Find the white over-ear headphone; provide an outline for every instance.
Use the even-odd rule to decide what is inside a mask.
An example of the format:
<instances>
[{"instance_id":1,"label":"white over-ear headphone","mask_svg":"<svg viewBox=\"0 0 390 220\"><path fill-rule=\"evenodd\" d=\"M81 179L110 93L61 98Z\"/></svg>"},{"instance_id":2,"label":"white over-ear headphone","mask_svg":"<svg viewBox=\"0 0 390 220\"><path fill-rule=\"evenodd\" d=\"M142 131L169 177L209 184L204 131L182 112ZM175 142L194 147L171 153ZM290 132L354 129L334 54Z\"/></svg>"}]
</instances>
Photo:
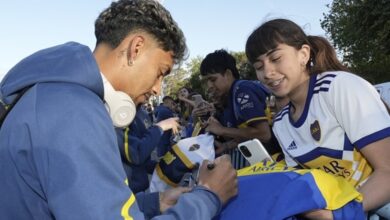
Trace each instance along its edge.
<instances>
[{"instance_id":1,"label":"white over-ear headphone","mask_svg":"<svg viewBox=\"0 0 390 220\"><path fill-rule=\"evenodd\" d=\"M133 101L130 96L125 93L120 91L116 91L112 86L110 82L102 75L104 88L104 99L106 103L106 107L112 120L115 127L122 128L127 127L133 120L135 116L136 112L136 107Z\"/></svg>"}]
</instances>

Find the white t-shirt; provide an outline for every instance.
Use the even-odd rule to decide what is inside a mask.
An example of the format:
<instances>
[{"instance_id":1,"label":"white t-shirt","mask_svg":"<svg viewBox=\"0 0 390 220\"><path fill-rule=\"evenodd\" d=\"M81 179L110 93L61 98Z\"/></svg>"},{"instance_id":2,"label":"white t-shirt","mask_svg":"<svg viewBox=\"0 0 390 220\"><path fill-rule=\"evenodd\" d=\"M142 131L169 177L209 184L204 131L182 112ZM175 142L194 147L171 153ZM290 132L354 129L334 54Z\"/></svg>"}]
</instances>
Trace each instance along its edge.
<instances>
[{"instance_id":1,"label":"white t-shirt","mask_svg":"<svg viewBox=\"0 0 390 220\"><path fill-rule=\"evenodd\" d=\"M273 129L285 155L287 166L301 166L305 168L318 168L332 174L344 177L354 185L358 186L367 179L373 170L359 151L365 146L376 141L390 136L390 117L375 88L365 80L351 73L339 71L335 72L326 72L311 76L308 94L303 112L299 119L295 122L290 119L289 104L274 117Z\"/></svg>"}]
</instances>

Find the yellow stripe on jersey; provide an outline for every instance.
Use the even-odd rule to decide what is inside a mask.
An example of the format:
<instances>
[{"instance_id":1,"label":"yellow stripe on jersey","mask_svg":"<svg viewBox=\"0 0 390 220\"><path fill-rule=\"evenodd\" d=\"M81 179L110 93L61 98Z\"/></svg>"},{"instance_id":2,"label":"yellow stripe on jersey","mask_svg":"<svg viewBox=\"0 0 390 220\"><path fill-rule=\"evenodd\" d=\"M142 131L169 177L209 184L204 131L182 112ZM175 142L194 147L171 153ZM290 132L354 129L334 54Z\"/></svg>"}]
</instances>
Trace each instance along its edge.
<instances>
[{"instance_id":1,"label":"yellow stripe on jersey","mask_svg":"<svg viewBox=\"0 0 390 220\"><path fill-rule=\"evenodd\" d=\"M268 117L264 116L265 117L256 117L249 120L239 125L238 128L244 128L248 127L249 124L255 121L268 120Z\"/></svg>"},{"instance_id":2,"label":"yellow stripe on jersey","mask_svg":"<svg viewBox=\"0 0 390 220\"><path fill-rule=\"evenodd\" d=\"M121 216L122 216L124 220L132 220L134 219L130 216L129 212L130 208L134 203L135 201L135 197L133 193L131 193L131 195L127 201L126 201L121 210Z\"/></svg>"},{"instance_id":3,"label":"yellow stripe on jersey","mask_svg":"<svg viewBox=\"0 0 390 220\"><path fill-rule=\"evenodd\" d=\"M330 174L328 174L320 170L315 169L311 169L310 171L314 178L318 188L319 188L327 204L326 209L331 210L335 210L340 208L350 201L355 199L360 202L362 202L362 195L347 181L341 177L330 178Z\"/></svg>"},{"instance_id":4,"label":"yellow stripe on jersey","mask_svg":"<svg viewBox=\"0 0 390 220\"><path fill-rule=\"evenodd\" d=\"M270 106L267 105L266 109L265 110L265 114L269 124L272 125L273 116L272 113Z\"/></svg>"},{"instance_id":5,"label":"yellow stripe on jersey","mask_svg":"<svg viewBox=\"0 0 390 220\"><path fill-rule=\"evenodd\" d=\"M129 128L127 127L124 131L124 144L125 156L129 163L130 161L131 163L131 160L129 152L129 147L128 138Z\"/></svg>"},{"instance_id":6,"label":"yellow stripe on jersey","mask_svg":"<svg viewBox=\"0 0 390 220\"><path fill-rule=\"evenodd\" d=\"M177 187L175 186L179 185L171 181L168 177L164 175L158 163L155 169L156 169L156 172L159 178L169 185L173 187Z\"/></svg>"},{"instance_id":7,"label":"yellow stripe on jersey","mask_svg":"<svg viewBox=\"0 0 390 220\"><path fill-rule=\"evenodd\" d=\"M296 169L292 167L287 167L284 161L277 162L267 161L263 161L265 162L260 162L255 164L248 167L243 168L237 171L237 175L240 176L244 176L258 174L272 173L279 172L284 172L293 171Z\"/></svg>"},{"instance_id":8,"label":"yellow stripe on jersey","mask_svg":"<svg viewBox=\"0 0 390 220\"><path fill-rule=\"evenodd\" d=\"M316 169L296 169L291 167L287 167L283 161L275 163L275 162L268 161L266 162L261 162L245 168L238 170L237 175L240 176L247 176L271 173L278 173L293 172L298 174L303 175L310 173L314 180L317 187L321 193L327 204L326 209L331 210L335 210L340 208L350 201L355 200L362 203L363 196L355 188L350 182L339 176L339 177L332 175L327 173L322 170Z\"/></svg>"},{"instance_id":9,"label":"yellow stripe on jersey","mask_svg":"<svg viewBox=\"0 0 390 220\"><path fill-rule=\"evenodd\" d=\"M191 161L185 154L185 153L182 152L178 146L178 145L175 144L172 148L173 150L176 154L181 160L185 165L187 168L191 169L195 166L194 165Z\"/></svg>"},{"instance_id":10,"label":"yellow stripe on jersey","mask_svg":"<svg viewBox=\"0 0 390 220\"><path fill-rule=\"evenodd\" d=\"M194 125L194 129L191 136L192 137L198 136L201 130L202 129L201 124L200 122L196 122L195 127Z\"/></svg>"}]
</instances>

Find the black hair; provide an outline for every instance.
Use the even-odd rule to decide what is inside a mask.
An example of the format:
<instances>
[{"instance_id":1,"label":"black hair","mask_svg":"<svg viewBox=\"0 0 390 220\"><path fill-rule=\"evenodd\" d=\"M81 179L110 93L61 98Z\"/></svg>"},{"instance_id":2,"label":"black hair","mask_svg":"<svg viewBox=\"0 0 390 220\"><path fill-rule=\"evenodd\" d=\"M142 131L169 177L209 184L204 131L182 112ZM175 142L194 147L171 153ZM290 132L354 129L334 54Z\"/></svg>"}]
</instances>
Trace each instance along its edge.
<instances>
[{"instance_id":1,"label":"black hair","mask_svg":"<svg viewBox=\"0 0 390 220\"><path fill-rule=\"evenodd\" d=\"M213 74L217 73L224 74L227 69L229 69L232 73L235 79L239 79L239 74L238 70L236 66L236 61L234 57L225 50L221 49L222 50L217 50L212 53L210 53L205 57L201 63L200 68L200 72L202 76L208 75L209 74Z\"/></svg>"},{"instance_id":2,"label":"black hair","mask_svg":"<svg viewBox=\"0 0 390 220\"><path fill-rule=\"evenodd\" d=\"M117 1L113 1L110 6L101 13L95 22L95 35L97 40L96 45L103 42L109 44L112 48L116 48L130 33L138 31L144 31L154 37L164 51L173 51L173 57L176 64L180 62L187 55L187 49L184 36L182 31L177 24L172 18L170 13L160 4L154 0L121 0Z\"/></svg>"},{"instance_id":3,"label":"black hair","mask_svg":"<svg viewBox=\"0 0 390 220\"><path fill-rule=\"evenodd\" d=\"M306 66L310 73L311 74L319 73L327 71L336 71L340 70L347 71L347 68L341 64L337 57L335 50L325 38L317 36L307 36L301 28L295 23L286 19L275 19L266 22L252 32L252 33L248 38L246 44L246 54L249 61L253 64L259 56L264 54L271 50L276 48L280 44L286 44L293 47L298 50L305 44L310 45L310 59Z\"/></svg>"}]
</instances>

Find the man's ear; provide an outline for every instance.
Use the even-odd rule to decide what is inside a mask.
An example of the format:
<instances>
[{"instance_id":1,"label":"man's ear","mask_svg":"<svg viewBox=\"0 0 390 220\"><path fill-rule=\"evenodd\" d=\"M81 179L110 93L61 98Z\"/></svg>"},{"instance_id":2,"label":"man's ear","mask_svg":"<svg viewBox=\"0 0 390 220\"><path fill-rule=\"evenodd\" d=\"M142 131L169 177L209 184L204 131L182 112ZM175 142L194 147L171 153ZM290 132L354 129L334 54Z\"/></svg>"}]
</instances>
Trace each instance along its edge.
<instances>
[{"instance_id":1,"label":"man's ear","mask_svg":"<svg viewBox=\"0 0 390 220\"><path fill-rule=\"evenodd\" d=\"M145 37L141 35L135 35L128 43L127 53L127 57L129 65L132 65L135 61L136 60L145 44Z\"/></svg>"},{"instance_id":2,"label":"man's ear","mask_svg":"<svg viewBox=\"0 0 390 220\"><path fill-rule=\"evenodd\" d=\"M225 74L224 72L225 77L233 80L234 82L235 78L231 70L230 69L226 69Z\"/></svg>"}]
</instances>

